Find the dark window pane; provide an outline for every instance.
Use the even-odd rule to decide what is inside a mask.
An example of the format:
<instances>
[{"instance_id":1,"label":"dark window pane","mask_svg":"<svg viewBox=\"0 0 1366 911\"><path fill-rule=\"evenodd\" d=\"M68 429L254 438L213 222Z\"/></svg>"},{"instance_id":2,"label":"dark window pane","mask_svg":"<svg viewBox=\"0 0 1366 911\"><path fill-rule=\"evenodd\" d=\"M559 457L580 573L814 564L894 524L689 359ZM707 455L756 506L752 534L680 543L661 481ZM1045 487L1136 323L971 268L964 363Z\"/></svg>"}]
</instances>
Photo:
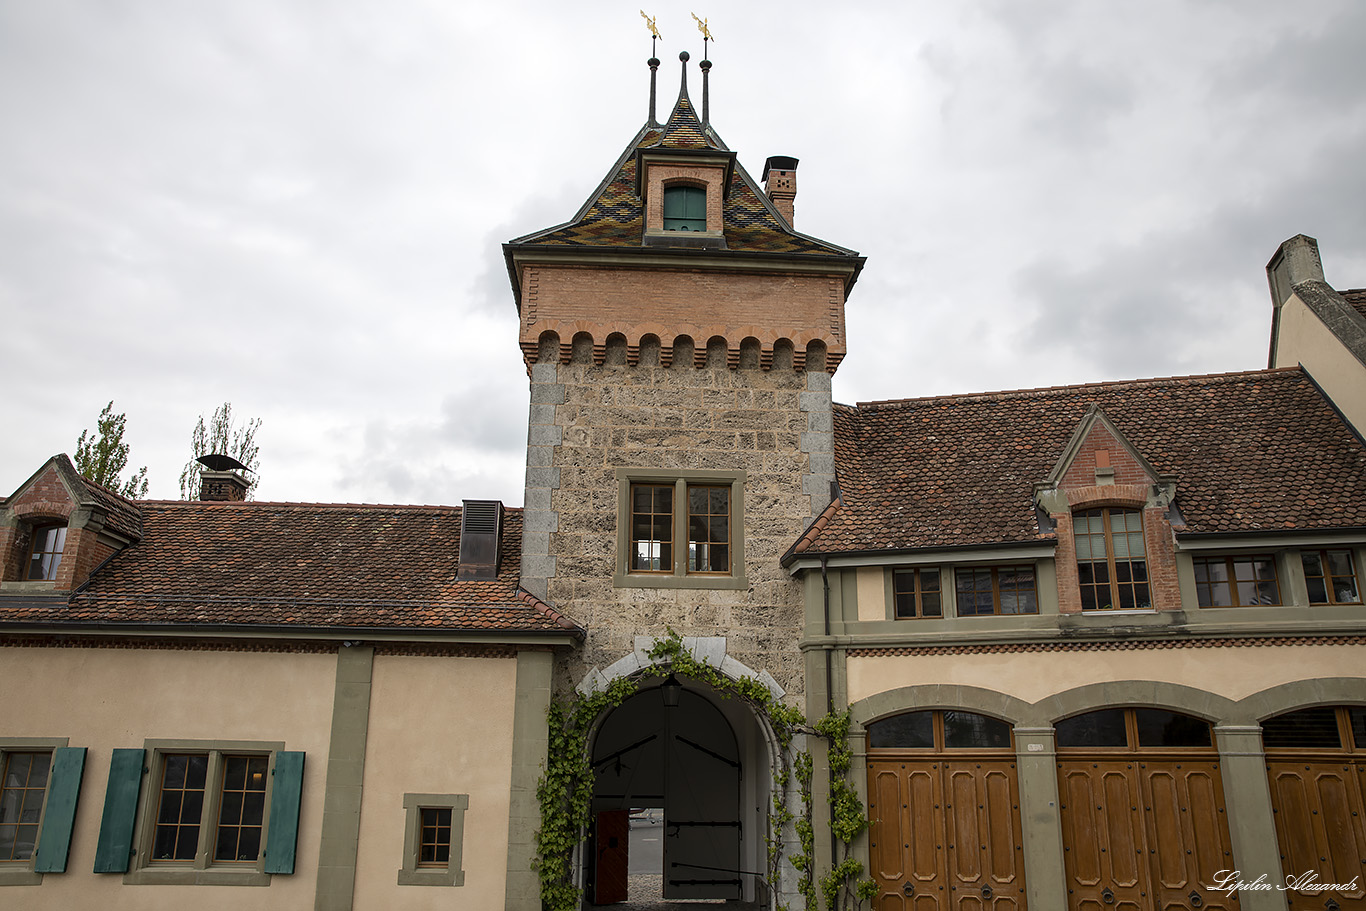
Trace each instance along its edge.
<instances>
[{"instance_id":1,"label":"dark window pane","mask_svg":"<svg viewBox=\"0 0 1366 911\"><path fill-rule=\"evenodd\" d=\"M232 790L242 790L245 783L247 764L246 757L231 756L224 759L224 788Z\"/></svg>"},{"instance_id":2,"label":"dark window pane","mask_svg":"<svg viewBox=\"0 0 1366 911\"><path fill-rule=\"evenodd\" d=\"M175 838L178 830L173 826L158 826L155 835L152 855L153 859L162 860L172 859L174 855Z\"/></svg>"},{"instance_id":3,"label":"dark window pane","mask_svg":"<svg viewBox=\"0 0 1366 911\"><path fill-rule=\"evenodd\" d=\"M1349 709L1349 714L1354 745L1357 751L1366 751L1366 708L1356 707Z\"/></svg>"},{"instance_id":4,"label":"dark window pane","mask_svg":"<svg viewBox=\"0 0 1366 911\"><path fill-rule=\"evenodd\" d=\"M938 617L942 616L942 612L940 594L936 591L922 594L921 599L922 615L926 617Z\"/></svg>"},{"instance_id":5,"label":"dark window pane","mask_svg":"<svg viewBox=\"0 0 1366 911\"><path fill-rule=\"evenodd\" d=\"M1140 747L1207 747L1211 745L1211 728L1208 722L1197 718L1160 709L1134 709Z\"/></svg>"},{"instance_id":6,"label":"dark window pane","mask_svg":"<svg viewBox=\"0 0 1366 911\"><path fill-rule=\"evenodd\" d=\"M237 851L236 860L241 861L256 861L260 854L260 847L261 829L256 827L247 827L242 829Z\"/></svg>"},{"instance_id":7,"label":"dark window pane","mask_svg":"<svg viewBox=\"0 0 1366 911\"><path fill-rule=\"evenodd\" d=\"M207 771L208 759L206 755L189 756L186 772L186 788L204 789Z\"/></svg>"},{"instance_id":8,"label":"dark window pane","mask_svg":"<svg viewBox=\"0 0 1366 911\"><path fill-rule=\"evenodd\" d=\"M1057 745L1061 747L1127 747L1124 709L1106 709L1061 720L1055 726Z\"/></svg>"},{"instance_id":9,"label":"dark window pane","mask_svg":"<svg viewBox=\"0 0 1366 911\"><path fill-rule=\"evenodd\" d=\"M709 488L696 486L688 488L689 505L691 514L701 514L705 515L708 511L709 492Z\"/></svg>"},{"instance_id":10,"label":"dark window pane","mask_svg":"<svg viewBox=\"0 0 1366 911\"><path fill-rule=\"evenodd\" d=\"M896 617L901 618L912 618L916 616L915 605L915 597L913 593L899 593L895 595L895 603Z\"/></svg>"},{"instance_id":11,"label":"dark window pane","mask_svg":"<svg viewBox=\"0 0 1366 911\"><path fill-rule=\"evenodd\" d=\"M180 819L180 811L183 792L177 791L168 791L163 793L158 819L159 823L177 823Z\"/></svg>"},{"instance_id":12,"label":"dark window pane","mask_svg":"<svg viewBox=\"0 0 1366 911\"><path fill-rule=\"evenodd\" d=\"M240 829L236 827L223 827L218 831L217 842L215 848L215 859L222 860L237 860L237 839Z\"/></svg>"},{"instance_id":13,"label":"dark window pane","mask_svg":"<svg viewBox=\"0 0 1366 911\"><path fill-rule=\"evenodd\" d=\"M197 824L202 816L204 794L203 790L184 791L184 799L181 808L180 821Z\"/></svg>"},{"instance_id":14,"label":"dark window pane","mask_svg":"<svg viewBox=\"0 0 1366 911\"><path fill-rule=\"evenodd\" d=\"M1134 609L1135 605L1133 590L1132 586L1127 584L1121 584L1118 586L1119 602L1119 608L1126 610Z\"/></svg>"},{"instance_id":15,"label":"dark window pane","mask_svg":"<svg viewBox=\"0 0 1366 911\"><path fill-rule=\"evenodd\" d=\"M980 714L956 711L943 712L945 745L949 748L1010 748L1010 727L1006 722Z\"/></svg>"},{"instance_id":16,"label":"dark window pane","mask_svg":"<svg viewBox=\"0 0 1366 911\"><path fill-rule=\"evenodd\" d=\"M1263 747L1272 748L1339 749L1341 744L1336 711L1333 707L1315 707L1287 713L1262 721Z\"/></svg>"},{"instance_id":17,"label":"dark window pane","mask_svg":"<svg viewBox=\"0 0 1366 911\"><path fill-rule=\"evenodd\" d=\"M178 860L194 860L197 849L199 826L180 826L173 859Z\"/></svg>"},{"instance_id":18,"label":"dark window pane","mask_svg":"<svg viewBox=\"0 0 1366 911\"><path fill-rule=\"evenodd\" d=\"M242 817L243 794L239 791L226 791L221 795L220 824L227 825L236 825L240 824Z\"/></svg>"},{"instance_id":19,"label":"dark window pane","mask_svg":"<svg viewBox=\"0 0 1366 911\"><path fill-rule=\"evenodd\" d=\"M1306 579L1309 597L1311 603L1328 603L1326 583L1322 578L1311 578L1307 577Z\"/></svg>"},{"instance_id":20,"label":"dark window pane","mask_svg":"<svg viewBox=\"0 0 1366 911\"><path fill-rule=\"evenodd\" d=\"M869 746L880 748L933 748L933 711L915 711L892 716L870 723L868 727Z\"/></svg>"},{"instance_id":21,"label":"dark window pane","mask_svg":"<svg viewBox=\"0 0 1366 911\"><path fill-rule=\"evenodd\" d=\"M176 755L166 757L165 766L164 787L178 789L184 787L189 757Z\"/></svg>"}]
</instances>

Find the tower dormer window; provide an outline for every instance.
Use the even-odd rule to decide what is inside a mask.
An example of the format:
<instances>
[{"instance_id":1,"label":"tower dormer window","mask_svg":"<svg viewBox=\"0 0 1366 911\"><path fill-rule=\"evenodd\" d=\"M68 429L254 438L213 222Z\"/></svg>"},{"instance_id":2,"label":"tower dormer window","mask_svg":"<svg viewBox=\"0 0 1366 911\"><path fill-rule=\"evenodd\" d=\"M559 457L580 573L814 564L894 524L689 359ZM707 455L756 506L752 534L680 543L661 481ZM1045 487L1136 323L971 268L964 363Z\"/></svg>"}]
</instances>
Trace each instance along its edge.
<instances>
[{"instance_id":1,"label":"tower dormer window","mask_svg":"<svg viewBox=\"0 0 1366 911\"><path fill-rule=\"evenodd\" d=\"M33 543L27 573L25 578L30 581L52 581L56 579L58 568L62 557L67 531L66 525L48 525L35 528L33 532Z\"/></svg>"},{"instance_id":2,"label":"tower dormer window","mask_svg":"<svg viewBox=\"0 0 1366 911\"><path fill-rule=\"evenodd\" d=\"M705 231L707 227L706 220L706 190L700 187L683 185L665 187L663 203L663 222L665 231Z\"/></svg>"}]
</instances>

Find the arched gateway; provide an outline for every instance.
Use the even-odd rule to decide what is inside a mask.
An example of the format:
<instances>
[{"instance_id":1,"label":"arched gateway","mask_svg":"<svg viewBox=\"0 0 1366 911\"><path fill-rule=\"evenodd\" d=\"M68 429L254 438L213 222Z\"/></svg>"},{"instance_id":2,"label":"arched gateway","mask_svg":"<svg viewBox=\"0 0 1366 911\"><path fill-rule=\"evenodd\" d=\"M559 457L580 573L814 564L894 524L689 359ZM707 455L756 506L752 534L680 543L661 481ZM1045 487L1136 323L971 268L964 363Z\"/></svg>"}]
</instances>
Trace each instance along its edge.
<instances>
[{"instance_id":1,"label":"arched gateway","mask_svg":"<svg viewBox=\"0 0 1366 911\"><path fill-rule=\"evenodd\" d=\"M590 899L599 906L625 900L629 858L631 811L655 807L663 811L663 898L713 898L754 900L764 896L770 746L764 728L744 703L723 699L705 683L671 676L661 683L655 680L603 717L592 743L591 754L595 777L592 825L584 854L584 877Z\"/></svg>"}]
</instances>

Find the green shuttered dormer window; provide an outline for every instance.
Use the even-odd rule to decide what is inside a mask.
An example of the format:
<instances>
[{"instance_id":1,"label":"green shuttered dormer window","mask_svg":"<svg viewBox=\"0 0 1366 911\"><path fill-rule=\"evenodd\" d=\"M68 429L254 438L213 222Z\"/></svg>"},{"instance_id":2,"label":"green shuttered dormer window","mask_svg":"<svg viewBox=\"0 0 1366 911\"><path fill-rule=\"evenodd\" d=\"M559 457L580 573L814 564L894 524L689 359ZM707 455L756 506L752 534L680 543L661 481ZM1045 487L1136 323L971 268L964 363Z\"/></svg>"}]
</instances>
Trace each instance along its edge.
<instances>
[{"instance_id":1,"label":"green shuttered dormer window","mask_svg":"<svg viewBox=\"0 0 1366 911\"><path fill-rule=\"evenodd\" d=\"M691 186L672 186L664 189L663 221L665 231L703 231L707 230L706 219L706 192L703 188Z\"/></svg>"}]
</instances>

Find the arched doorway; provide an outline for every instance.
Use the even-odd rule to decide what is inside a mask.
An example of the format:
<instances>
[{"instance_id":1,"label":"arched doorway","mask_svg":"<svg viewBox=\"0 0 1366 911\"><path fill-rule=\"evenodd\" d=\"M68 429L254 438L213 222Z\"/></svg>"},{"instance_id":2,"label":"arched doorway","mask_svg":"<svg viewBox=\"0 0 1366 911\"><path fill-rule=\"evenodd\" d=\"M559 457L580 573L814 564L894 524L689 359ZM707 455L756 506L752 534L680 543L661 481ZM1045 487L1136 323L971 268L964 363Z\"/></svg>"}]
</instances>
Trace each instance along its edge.
<instances>
[{"instance_id":1,"label":"arched doorway","mask_svg":"<svg viewBox=\"0 0 1366 911\"><path fill-rule=\"evenodd\" d=\"M662 811L662 897L666 899L720 898L754 900L764 874L768 767L766 739L751 713L737 702L717 699L703 683L671 677L662 684L638 691L604 718L594 738L591 754L595 776L593 818L584 870L589 897L598 905L626 900L630 812L652 807Z\"/></svg>"},{"instance_id":2,"label":"arched doorway","mask_svg":"<svg viewBox=\"0 0 1366 911\"><path fill-rule=\"evenodd\" d=\"M1302 883L1307 887L1286 892L1290 908L1323 908L1328 897L1341 909L1366 909L1366 890L1363 886L1366 852L1366 799L1366 708L1323 706L1288 712L1263 721L1262 733L1281 859L1287 882ZM1312 887L1322 883L1355 885L1350 890L1323 892Z\"/></svg>"},{"instance_id":3,"label":"arched doorway","mask_svg":"<svg viewBox=\"0 0 1366 911\"><path fill-rule=\"evenodd\" d=\"M984 908L996 911L1019 911L1026 908L1017 771L1010 724L989 716L961 711L924 710L904 713L868 723L869 816L872 822L869 835L870 871L880 890L873 906L880 911L930 911L947 908Z\"/></svg>"},{"instance_id":4,"label":"arched doorway","mask_svg":"<svg viewBox=\"0 0 1366 911\"><path fill-rule=\"evenodd\" d=\"M1173 908L1229 909L1238 907L1230 893L1211 889L1218 871L1231 868L1231 852L1219 760L1208 721L1157 708L1110 708L1066 718L1056 723L1060 806L1068 890L1068 907L1077 911L1100 911L1108 907L1138 911Z\"/></svg>"}]
</instances>

